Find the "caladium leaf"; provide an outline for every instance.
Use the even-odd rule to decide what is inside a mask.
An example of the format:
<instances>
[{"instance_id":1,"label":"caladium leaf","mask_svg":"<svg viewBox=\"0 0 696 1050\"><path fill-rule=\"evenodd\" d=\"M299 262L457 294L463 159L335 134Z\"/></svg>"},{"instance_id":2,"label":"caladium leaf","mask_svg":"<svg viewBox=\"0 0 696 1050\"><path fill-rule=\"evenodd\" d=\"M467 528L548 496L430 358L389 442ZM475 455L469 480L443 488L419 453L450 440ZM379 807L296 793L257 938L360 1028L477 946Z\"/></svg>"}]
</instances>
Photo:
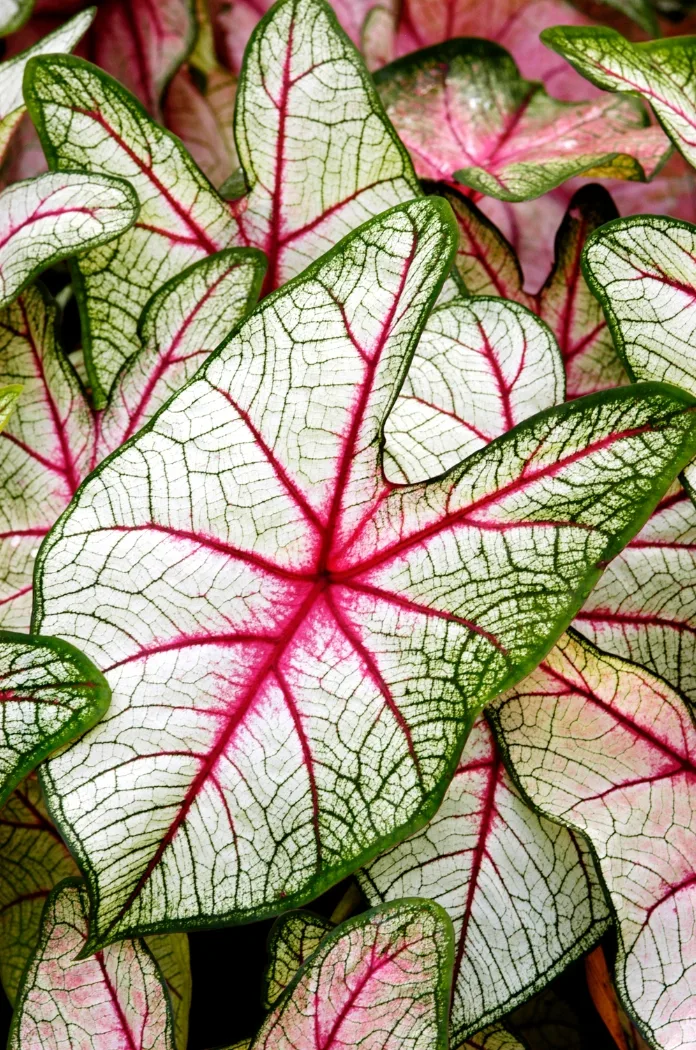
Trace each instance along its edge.
<instances>
[{"instance_id":1,"label":"caladium leaf","mask_svg":"<svg viewBox=\"0 0 696 1050\"><path fill-rule=\"evenodd\" d=\"M16 403L23 389L21 385L15 384L8 384L10 385L0 386L0 431L4 429Z\"/></svg>"},{"instance_id":2,"label":"caladium leaf","mask_svg":"<svg viewBox=\"0 0 696 1050\"><path fill-rule=\"evenodd\" d=\"M495 701L492 710L497 732L516 778L529 798L542 812L588 835L617 921L618 953L615 971L619 992L642 1032L659 1050L679 1050L691 1045L696 1018L696 969L688 933L696 907L694 789L696 766L696 727L682 698L665 682L644 669L602 652L578 635L569 633L532 675L512 691Z\"/></svg>"},{"instance_id":3,"label":"caladium leaf","mask_svg":"<svg viewBox=\"0 0 696 1050\"><path fill-rule=\"evenodd\" d=\"M594 235L585 248L584 265L588 281L604 310L616 344L632 377L638 380L657 380L672 383L690 391L696 391L696 352L693 345L696 325L696 226L658 215L616 220ZM685 471L685 477L692 490L696 482L696 467L692 466Z\"/></svg>"},{"instance_id":4,"label":"caladium leaf","mask_svg":"<svg viewBox=\"0 0 696 1050\"><path fill-rule=\"evenodd\" d=\"M42 768L52 807L86 874L95 909L91 925L91 947L130 934L276 913L312 897L433 814L451 777L473 716L486 701L533 666L573 616L606 563L634 533L696 446L696 423L687 394L653 385L614 391L541 413L430 484L394 488L383 479L379 439L422 326L451 264L457 234L447 203L431 198L398 207L373 220L261 305L148 426L92 474L41 549L34 629L71 639L75 634L106 674L114 694L108 716L89 734Z\"/></svg>"},{"instance_id":5,"label":"caladium leaf","mask_svg":"<svg viewBox=\"0 0 696 1050\"><path fill-rule=\"evenodd\" d=\"M307 911L296 911L280 917L272 928L268 945L268 961L263 981L263 1004L266 1009L272 1008L277 1002L295 977L298 971L318 947L323 938L335 928L331 921Z\"/></svg>"},{"instance_id":6,"label":"caladium leaf","mask_svg":"<svg viewBox=\"0 0 696 1050\"><path fill-rule=\"evenodd\" d=\"M167 988L172 1008L176 1050L187 1050L192 987L188 936L184 932L170 934L155 934L143 939L156 961Z\"/></svg>"},{"instance_id":7,"label":"caladium leaf","mask_svg":"<svg viewBox=\"0 0 696 1050\"><path fill-rule=\"evenodd\" d=\"M70 741L93 725L107 711L110 695L109 686L96 668L77 650L59 639L35 637L0 631L0 709L2 713L0 724L0 806L4 804L13 790L48 754Z\"/></svg>"},{"instance_id":8,"label":"caladium leaf","mask_svg":"<svg viewBox=\"0 0 696 1050\"><path fill-rule=\"evenodd\" d=\"M26 65L31 58L43 54L71 50L88 29L95 15L95 8L89 8L20 54L0 64L0 161L1 161L13 132L25 111L25 105L23 95L23 78Z\"/></svg>"},{"instance_id":9,"label":"caladium leaf","mask_svg":"<svg viewBox=\"0 0 696 1050\"><path fill-rule=\"evenodd\" d=\"M88 958L77 958L86 944L88 900L87 894L79 879L67 879L51 892L45 905L37 950L26 971L19 993L7 1050L28 1050L41 1045L68 1046L73 1050L93 1050L108 1046L137 1047L141 1050L174 1050L173 1022L168 997L159 971L153 957L142 941L123 942L105 949Z\"/></svg>"},{"instance_id":10,"label":"caladium leaf","mask_svg":"<svg viewBox=\"0 0 696 1050\"><path fill-rule=\"evenodd\" d=\"M106 247L87 252L76 262L76 292L81 303L85 360L97 407L103 407L119 368L138 351L137 323L144 304L158 288L193 262L232 244L236 228L227 206L192 162L179 140L154 123L134 97L102 71L79 59L63 56L33 60L28 66L25 81L25 97L51 167L56 170L72 169L127 178L141 203L138 221L125 235Z\"/></svg>"},{"instance_id":11,"label":"caladium leaf","mask_svg":"<svg viewBox=\"0 0 696 1050\"><path fill-rule=\"evenodd\" d=\"M4 990L10 1002L14 1003L23 972L36 947L42 911L48 894L64 878L78 874L75 863L48 817L36 776L30 776L11 796L0 812L0 976Z\"/></svg>"},{"instance_id":12,"label":"caladium leaf","mask_svg":"<svg viewBox=\"0 0 696 1050\"><path fill-rule=\"evenodd\" d=\"M137 198L128 184L122 180L68 172L44 175L11 185L0 194L0 308L6 306L34 279L38 272L59 260L107 243L129 229L137 218L139 208Z\"/></svg>"},{"instance_id":13,"label":"caladium leaf","mask_svg":"<svg viewBox=\"0 0 696 1050\"><path fill-rule=\"evenodd\" d=\"M455 929L455 957L451 1019L452 1046L457 1046L483 1026L497 1020L540 989L575 958L583 954L607 928L610 917L586 847L569 831L535 814L520 797L506 773L484 717L479 717L467 742L453 780L435 817L424 829L380 857L360 874L360 883L370 903L414 895L433 898L447 910Z\"/></svg>"},{"instance_id":14,"label":"caladium leaf","mask_svg":"<svg viewBox=\"0 0 696 1050\"><path fill-rule=\"evenodd\" d=\"M406 900L379 907L341 925L326 937L290 985L277 1007L270 1013L252 1044L254 1050L303 1050L311 1044L319 1050L342 1050L361 1045L379 1050L447 1050L447 1025L453 949L451 924L445 912L435 903L423 900Z\"/></svg>"},{"instance_id":15,"label":"caladium leaf","mask_svg":"<svg viewBox=\"0 0 696 1050\"><path fill-rule=\"evenodd\" d=\"M256 300L263 273L263 259L257 251L231 249L204 259L168 282L148 303L141 320L142 349L121 370L106 409L94 412L72 364L56 342L56 305L40 287L32 288L0 315L0 380L23 383L23 396L0 440L0 470L3 498L0 502L0 618L5 627L28 629L31 609L34 560L42 538L58 518L87 474L108 454L147 421L175 389L191 377L207 355L221 342Z\"/></svg>"},{"instance_id":16,"label":"caladium leaf","mask_svg":"<svg viewBox=\"0 0 696 1050\"><path fill-rule=\"evenodd\" d=\"M647 117L639 101L629 98L610 98L580 103L561 102L548 96L541 85L523 80L510 54L494 43L474 38L453 41L406 56L374 74L386 111L413 158L417 174L423 178L458 181L482 193L511 202L537 197L578 173L644 181L655 172L669 151L669 143L658 128L646 127Z\"/></svg>"},{"instance_id":17,"label":"caladium leaf","mask_svg":"<svg viewBox=\"0 0 696 1050\"><path fill-rule=\"evenodd\" d=\"M158 0L154 3L144 3L140 0L108 0L100 5L89 42L89 57L132 92L155 118L161 119L160 102L163 91L192 48L196 34L196 24L191 0Z\"/></svg>"},{"instance_id":18,"label":"caladium leaf","mask_svg":"<svg viewBox=\"0 0 696 1050\"><path fill-rule=\"evenodd\" d=\"M574 625L601 648L641 664L668 680L696 703L696 520L696 510L681 486L675 486L665 497L642 530L611 563L576 618Z\"/></svg>"},{"instance_id":19,"label":"caladium leaf","mask_svg":"<svg viewBox=\"0 0 696 1050\"><path fill-rule=\"evenodd\" d=\"M626 376L599 303L588 287L581 266L583 245L593 231L616 217L616 209L608 192L598 185L581 187L571 198L555 239L555 258L550 273L537 294L525 292L522 271L514 249L498 229L472 202L457 191L440 184L430 184L429 188L445 197L453 207L459 229L459 243L456 260L457 269L470 295L495 295L514 300L534 311L547 323L557 340L565 366L567 395L570 399L626 383Z\"/></svg>"},{"instance_id":20,"label":"caladium leaf","mask_svg":"<svg viewBox=\"0 0 696 1050\"><path fill-rule=\"evenodd\" d=\"M527 1050L520 1040L501 1024L496 1023L476 1034L471 1036L458 1046L454 1045L455 1050Z\"/></svg>"},{"instance_id":21,"label":"caladium leaf","mask_svg":"<svg viewBox=\"0 0 696 1050\"><path fill-rule=\"evenodd\" d=\"M638 94L650 103L659 122L687 160L696 166L696 87L693 69L696 56L696 43L693 37L686 36L633 44L614 29L603 27L569 27L560 26L544 30L542 35L543 42L566 59L579 72L601 88L606 90Z\"/></svg>"},{"instance_id":22,"label":"caladium leaf","mask_svg":"<svg viewBox=\"0 0 696 1050\"><path fill-rule=\"evenodd\" d=\"M440 474L527 418L564 400L563 362L551 331L525 308L499 298L479 297L472 299L457 298L436 308L429 318L399 396L385 426L385 472L391 481L418 482Z\"/></svg>"},{"instance_id":23,"label":"caladium leaf","mask_svg":"<svg viewBox=\"0 0 696 1050\"><path fill-rule=\"evenodd\" d=\"M329 5L322 0L287 0L277 5L262 19L249 42L239 83L235 121L238 153L250 191L239 210L240 242L260 247L270 259L265 288L271 290L295 275L360 224L389 207L420 195L420 188L406 152L383 111L369 74L356 50L340 28ZM350 120L336 118L338 113L350 113Z\"/></svg>"},{"instance_id":24,"label":"caladium leaf","mask_svg":"<svg viewBox=\"0 0 696 1050\"><path fill-rule=\"evenodd\" d=\"M216 187L222 187L239 165L233 131L233 119L237 87L235 78L221 68L205 74L205 91L201 90L189 68L181 68L168 87L165 104L165 119L167 127L180 138L199 167Z\"/></svg>"}]
</instances>

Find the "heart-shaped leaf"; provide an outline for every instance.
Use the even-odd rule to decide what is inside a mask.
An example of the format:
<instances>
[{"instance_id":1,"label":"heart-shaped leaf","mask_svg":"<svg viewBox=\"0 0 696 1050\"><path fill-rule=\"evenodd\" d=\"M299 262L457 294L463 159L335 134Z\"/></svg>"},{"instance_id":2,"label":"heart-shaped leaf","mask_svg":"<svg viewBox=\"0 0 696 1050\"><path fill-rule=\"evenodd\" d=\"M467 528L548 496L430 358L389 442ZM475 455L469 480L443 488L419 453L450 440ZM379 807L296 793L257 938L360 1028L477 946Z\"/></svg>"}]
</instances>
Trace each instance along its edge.
<instances>
[{"instance_id":1,"label":"heart-shaped leaf","mask_svg":"<svg viewBox=\"0 0 696 1050\"><path fill-rule=\"evenodd\" d=\"M0 617L4 627L28 629L31 609L34 560L42 538L58 518L89 471L148 420L177 387L185 382L255 302L263 274L263 260L256 251L232 249L207 257L171 280L150 300L141 320L142 349L120 371L106 408L94 411L70 360L62 352L55 338L56 309L49 296L38 287L32 288L0 315L0 381L22 382L23 396L0 440L1 503L0 520Z\"/></svg>"},{"instance_id":2,"label":"heart-shaped leaf","mask_svg":"<svg viewBox=\"0 0 696 1050\"><path fill-rule=\"evenodd\" d=\"M135 1047L139 1050L175 1050L171 1009L161 976L153 957L142 941L123 942L105 949L88 958L77 958L86 944L88 897L79 879L67 879L49 894L42 917L39 944L23 978L11 1027L8 1050L34 1050L38 1045L68 1046L73 1050L93 1050L97 1045Z\"/></svg>"},{"instance_id":3,"label":"heart-shaped leaf","mask_svg":"<svg viewBox=\"0 0 696 1050\"><path fill-rule=\"evenodd\" d=\"M528 417L563 400L564 388L563 362L552 333L525 308L498 298L484 297L472 299L458 298L436 308L429 318L399 397L385 425L385 472L391 481L418 482L442 473Z\"/></svg>"},{"instance_id":4,"label":"heart-shaped leaf","mask_svg":"<svg viewBox=\"0 0 696 1050\"><path fill-rule=\"evenodd\" d=\"M138 222L113 245L85 253L75 264L76 290L81 304L85 360L97 407L103 407L120 367L138 351L137 322L147 300L162 285L192 263L232 244L237 229L226 205L195 166L179 141L154 122L134 97L104 72L81 60L67 56L35 58L26 68L25 97L52 170L72 169L127 178L141 203Z\"/></svg>"},{"instance_id":5,"label":"heart-shaped leaf","mask_svg":"<svg viewBox=\"0 0 696 1050\"><path fill-rule=\"evenodd\" d=\"M0 162L3 157L13 132L25 111L25 104L23 96L23 78L26 65L31 58L44 54L71 50L88 29L95 15L95 8L88 8L31 47L0 65Z\"/></svg>"},{"instance_id":6,"label":"heart-shaped leaf","mask_svg":"<svg viewBox=\"0 0 696 1050\"><path fill-rule=\"evenodd\" d=\"M96 668L77 650L59 639L33 637L0 631L0 805L4 804L15 787L51 752L70 741L90 727L102 716L108 707L110 692L108 685Z\"/></svg>"},{"instance_id":7,"label":"heart-shaped leaf","mask_svg":"<svg viewBox=\"0 0 696 1050\"><path fill-rule=\"evenodd\" d=\"M266 1009L273 1008L296 976L298 971L318 947L324 937L334 929L334 925L331 921L307 911L294 911L280 917L272 928L268 944L268 961L263 980L263 1004Z\"/></svg>"},{"instance_id":8,"label":"heart-shaped leaf","mask_svg":"<svg viewBox=\"0 0 696 1050\"><path fill-rule=\"evenodd\" d=\"M644 181L655 172L668 153L669 144L659 129L645 126L648 120L640 102L627 98L568 103L551 98L540 84L523 80L510 54L492 42L474 39L453 41L406 56L374 75L386 111L413 158L417 174L424 178L459 182L500 200L517 201L537 197L578 173Z\"/></svg>"},{"instance_id":9,"label":"heart-shaped leaf","mask_svg":"<svg viewBox=\"0 0 696 1050\"><path fill-rule=\"evenodd\" d=\"M91 476L42 548L34 628L63 637L81 636L86 652L104 669L114 693L110 713L83 740L42 768L52 805L88 879L94 905L91 947L132 932L250 918L290 907L316 894L428 819L442 798L474 716L487 699L528 672L571 619L606 564L635 532L696 447L696 422L688 396L652 384L606 393L541 413L433 482L401 488L384 481L379 440L425 319L451 264L457 231L446 203L433 198L398 207L367 224L293 282L265 301L146 428Z\"/></svg>"},{"instance_id":10,"label":"heart-shaped leaf","mask_svg":"<svg viewBox=\"0 0 696 1050\"><path fill-rule=\"evenodd\" d=\"M0 812L0 975L7 997L14 1003L22 975L38 944L42 912L48 894L65 878L78 875L77 866L47 815L37 779L31 775L11 796ZM186 1050L191 987L188 941L186 934L151 935L146 941L159 966L167 985L173 1010L177 1049Z\"/></svg>"},{"instance_id":11,"label":"heart-shaped leaf","mask_svg":"<svg viewBox=\"0 0 696 1050\"><path fill-rule=\"evenodd\" d=\"M196 35L196 25L191 0L158 0L154 3L145 3L140 0L108 0L100 5L90 36L89 57L136 96L156 119L161 119L160 102L163 91L192 48Z\"/></svg>"},{"instance_id":12,"label":"heart-shaped leaf","mask_svg":"<svg viewBox=\"0 0 696 1050\"><path fill-rule=\"evenodd\" d=\"M479 717L467 742L453 780L435 817L424 829L381 856L359 875L361 886L372 904L405 896L427 896L443 906L455 924L455 958L450 1026L453 1047L530 997L599 938L609 923L609 914L586 847L575 835L534 813L519 796L504 769L485 719Z\"/></svg>"},{"instance_id":13,"label":"heart-shaped leaf","mask_svg":"<svg viewBox=\"0 0 696 1050\"><path fill-rule=\"evenodd\" d=\"M667 683L640 667L601 652L578 635L570 632L526 680L492 705L495 728L515 776L528 797L544 813L588 835L616 918L619 951L616 966L617 987L642 1031L659 1050L682 1050L691 1044L696 1020L696 965L688 935L696 910L696 819L696 728L684 701Z\"/></svg>"},{"instance_id":14,"label":"heart-shaped leaf","mask_svg":"<svg viewBox=\"0 0 696 1050\"><path fill-rule=\"evenodd\" d=\"M573 195L555 238L555 257L552 269L538 293L533 295L524 291L522 270L513 248L497 228L472 202L457 191L440 184L431 184L431 189L445 197L453 207L459 229L459 244L456 261L458 272L471 295L493 295L515 300L537 313L549 326L557 339L565 365L567 396L571 398L611 388L627 381L599 303L589 288L582 271L581 263L583 246L592 232L617 217L617 211L608 192L598 185L584 186Z\"/></svg>"},{"instance_id":15,"label":"heart-shaped leaf","mask_svg":"<svg viewBox=\"0 0 696 1050\"><path fill-rule=\"evenodd\" d=\"M49 174L11 185L0 194L0 308L8 305L35 277L40 271L58 261L109 242L130 228L138 216L138 200L126 181L74 172Z\"/></svg>"},{"instance_id":16,"label":"heart-shaped leaf","mask_svg":"<svg viewBox=\"0 0 696 1050\"><path fill-rule=\"evenodd\" d=\"M388 904L358 916L329 933L292 982L277 1007L270 1013L252 1044L254 1050L305 1050L310 1045L319 1050L346 1050L361 1045L376 1050L448 1050L447 1025L453 949L451 924L445 912L434 902L414 899Z\"/></svg>"},{"instance_id":17,"label":"heart-shaped leaf","mask_svg":"<svg viewBox=\"0 0 696 1050\"><path fill-rule=\"evenodd\" d=\"M696 41L693 36L675 37L643 43L631 43L615 30L604 27L573 27L560 26L544 30L541 37L546 45L563 56L578 71L602 89L640 95L650 103L661 125L691 165L696 165L696 148L694 134L696 127L696 82L694 78L694 61L696 57Z\"/></svg>"},{"instance_id":18,"label":"heart-shaped leaf","mask_svg":"<svg viewBox=\"0 0 696 1050\"><path fill-rule=\"evenodd\" d=\"M641 216L614 221L596 232L585 247L584 266L588 282L603 308L617 347L631 376L638 380L656 380L675 384L691 392L696 391L696 352L694 348L696 333L696 225L661 216ZM696 483L696 465L686 468L685 478L692 492Z\"/></svg>"},{"instance_id":19,"label":"heart-shaped leaf","mask_svg":"<svg viewBox=\"0 0 696 1050\"><path fill-rule=\"evenodd\" d=\"M675 486L665 497L642 530L611 563L576 617L575 626L601 648L641 664L666 679L696 703L696 510L681 486Z\"/></svg>"}]
</instances>

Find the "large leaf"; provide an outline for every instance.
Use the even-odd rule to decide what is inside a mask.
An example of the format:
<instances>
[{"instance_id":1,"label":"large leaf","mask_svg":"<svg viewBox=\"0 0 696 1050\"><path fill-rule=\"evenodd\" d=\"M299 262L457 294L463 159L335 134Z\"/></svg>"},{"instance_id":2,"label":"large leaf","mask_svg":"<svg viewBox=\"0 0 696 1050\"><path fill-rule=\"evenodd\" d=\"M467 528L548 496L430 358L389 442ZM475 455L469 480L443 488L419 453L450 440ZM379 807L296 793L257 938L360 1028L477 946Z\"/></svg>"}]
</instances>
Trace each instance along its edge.
<instances>
[{"instance_id":1,"label":"large leaf","mask_svg":"<svg viewBox=\"0 0 696 1050\"><path fill-rule=\"evenodd\" d=\"M638 94L649 102L662 126L675 144L692 165L696 164L696 82L694 78L694 63L696 56L696 41L693 35L633 44L615 30L603 27L571 27L559 26L543 31L542 38L544 43L565 58L582 74L602 89Z\"/></svg>"},{"instance_id":2,"label":"large leaf","mask_svg":"<svg viewBox=\"0 0 696 1050\"><path fill-rule=\"evenodd\" d=\"M372 904L411 895L433 898L447 910L455 929L454 985L450 1023L453 1046L502 1016L543 987L573 959L583 954L608 926L609 915L586 848L573 834L532 812L518 794L505 771L484 718L476 722L443 803L428 826L374 861L360 876L361 886Z\"/></svg>"},{"instance_id":3,"label":"large leaf","mask_svg":"<svg viewBox=\"0 0 696 1050\"><path fill-rule=\"evenodd\" d=\"M671 383L696 392L696 350L693 345L696 334L696 226L662 216L644 216L613 221L594 235L585 248L584 263L588 281L604 310L616 344L632 377L638 380L657 380ZM696 467L692 466L684 474L692 489L696 481Z\"/></svg>"},{"instance_id":4,"label":"large leaf","mask_svg":"<svg viewBox=\"0 0 696 1050\"><path fill-rule=\"evenodd\" d=\"M620 994L644 1034L659 1050L680 1050L692 1045L696 1013L696 966L691 935L696 911L696 879L693 872L696 853L696 728L681 697L663 681L642 668L601 652L576 634L568 634L531 676L493 705L493 716L505 753L523 790L541 811L586 834L592 844L617 922L618 949L616 977Z\"/></svg>"},{"instance_id":5,"label":"large leaf","mask_svg":"<svg viewBox=\"0 0 696 1050\"><path fill-rule=\"evenodd\" d=\"M325 938L285 992L283 998L266 1019L252 1045L254 1050L305 1050L310 1045L319 1050L348 1050L359 1045L375 1050L447 1050L447 1024L452 962L452 928L446 913L430 900L406 900L377 908L343 924Z\"/></svg>"},{"instance_id":6,"label":"large leaf","mask_svg":"<svg viewBox=\"0 0 696 1050\"><path fill-rule=\"evenodd\" d=\"M696 446L696 425L688 396L654 385L615 391L541 413L433 482L400 488L384 482L379 438L427 314L452 261L456 232L447 204L431 198L394 209L368 224L260 306L146 428L92 475L42 547L34 629L82 641L88 655L104 669L114 694L110 713L88 736L43 768L51 805L87 876L95 907L90 944L103 944L136 929L148 932L277 912L307 899L427 820L441 800L474 715L488 699L532 668L573 616L606 564L635 532Z\"/></svg>"},{"instance_id":7,"label":"large leaf","mask_svg":"<svg viewBox=\"0 0 696 1050\"><path fill-rule=\"evenodd\" d=\"M95 1050L99 1047L136 1047L140 1050L174 1050L173 1022L168 997L154 959L142 941L126 942L105 949L88 958L75 958L84 948L87 936L87 895L79 879L67 879L51 892L44 908L38 947L27 969L19 992L7 1050L34 1050L39 1046L66 1046L73 1050Z\"/></svg>"},{"instance_id":8,"label":"large leaf","mask_svg":"<svg viewBox=\"0 0 696 1050\"><path fill-rule=\"evenodd\" d=\"M407 154L385 116L370 77L356 49L341 30L329 5L322 0L283 0L262 19L249 42L239 83L235 123L238 153L250 191L239 210L240 242L260 247L270 258L265 290L275 288L299 272L357 226L391 206L419 195L419 187Z\"/></svg>"},{"instance_id":9,"label":"large leaf","mask_svg":"<svg viewBox=\"0 0 696 1050\"><path fill-rule=\"evenodd\" d=\"M550 272L537 294L525 292L522 271L514 249L497 228L472 202L457 191L436 183L430 188L446 197L453 208L459 228L459 244L456 261L458 272L471 295L495 295L521 303L534 311L549 325L557 340L565 364L567 397L575 397L624 384L626 377L599 303L588 287L581 266L583 245L592 232L618 215L608 192L598 185L584 186L573 194L555 238L555 259Z\"/></svg>"},{"instance_id":10,"label":"large leaf","mask_svg":"<svg viewBox=\"0 0 696 1050\"><path fill-rule=\"evenodd\" d=\"M108 685L96 668L77 650L59 639L33 637L0 631L0 807L4 804L18 783L49 754L92 726L103 714L108 706L110 693Z\"/></svg>"},{"instance_id":11,"label":"large leaf","mask_svg":"<svg viewBox=\"0 0 696 1050\"><path fill-rule=\"evenodd\" d=\"M386 111L413 158L417 174L424 178L458 181L482 193L511 202L537 197L578 173L645 181L655 172L668 152L669 144L659 129L645 126L648 120L640 103L630 98L611 98L572 104L551 98L539 84L523 80L511 56L503 48L486 40L456 40L406 56L374 74Z\"/></svg>"},{"instance_id":12,"label":"large leaf","mask_svg":"<svg viewBox=\"0 0 696 1050\"><path fill-rule=\"evenodd\" d=\"M390 481L419 482L445 471L528 417L563 400L564 390L563 362L551 332L525 308L498 298L480 297L473 299L458 298L437 307L429 318L399 396L385 426L385 471Z\"/></svg>"},{"instance_id":13,"label":"large leaf","mask_svg":"<svg viewBox=\"0 0 696 1050\"><path fill-rule=\"evenodd\" d=\"M144 105L153 116L160 118L160 100L165 87L186 57L193 45L196 33L196 24L191 0L157 0L151 3L140 0L108 0L100 5L89 40L89 56L94 62L127 87Z\"/></svg>"},{"instance_id":14,"label":"large leaf","mask_svg":"<svg viewBox=\"0 0 696 1050\"><path fill-rule=\"evenodd\" d=\"M263 272L263 262L257 252L231 249L204 259L168 282L150 301L141 319L142 349L121 369L106 409L94 412L71 362L65 357L56 341L54 303L39 287L32 288L0 315L0 382L23 383L23 395L0 441L1 502L0 553L0 617L4 627L28 629L31 607L34 560L42 538L65 508L83 479L97 463L146 422L178 386L191 377L206 355L216 347L255 302Z\"/></svg>"},{"instance_id":15,"label":"large leaf","mask_svg":"<svg viewBox=\"0 0 696 1050\"><path fill-rule=\"evenodd\" d=\"M696 511L687 495L678 485L661 502L656 511L642 530L610 565L576 617L575 626L599 646L617 655L644 665L676 686L696 704Z\"/></svg>"},{"instance_id":16,"label":"large leaf","mask_svg":"<svg viewBox=\"0 0 696 1050\"><path fill-rule=\"evenodd\" d=\"M85 253L75 264L76 291L81 305L85 359L97 407L103 407L119 368L137 352L139 344L136 328L144 304L157 289L191 263L231 244L236 228L227 207L195 165L178 140L152 121L134 97L102 71L79 59L63 56L32 60L25 76L25 97L51 167L55 170L73 169L125 178L130 182L140 202L140 215L132 229L107 247Z\"/></svg>"},{"instance_id":17,"label":"large leaf","mask_svg":"<svg viewBox=\"0 0 696 1050\"><path fill-rule=\"evenodd\" d=\"M0 195L0 308L8 305L34 278L41 270L62 259L107 243L131 227L138 216L138 200L128 184L120 180L73 172L45 175L9 186Z\"/></svg>"},{"instance_id":18,"label":"large leaf","mask_svg":"<svg viewBox=\"0 0 696 1050\"><path fill-rule=\"evenodd\" d=\"M10 139L25 110L22 88L25 68L28 61L37 55L71 50L88 29L95 15L95 8L89 8L20 54L0 64L0 162L3 157Z\"/></svg>"}]
</instances>

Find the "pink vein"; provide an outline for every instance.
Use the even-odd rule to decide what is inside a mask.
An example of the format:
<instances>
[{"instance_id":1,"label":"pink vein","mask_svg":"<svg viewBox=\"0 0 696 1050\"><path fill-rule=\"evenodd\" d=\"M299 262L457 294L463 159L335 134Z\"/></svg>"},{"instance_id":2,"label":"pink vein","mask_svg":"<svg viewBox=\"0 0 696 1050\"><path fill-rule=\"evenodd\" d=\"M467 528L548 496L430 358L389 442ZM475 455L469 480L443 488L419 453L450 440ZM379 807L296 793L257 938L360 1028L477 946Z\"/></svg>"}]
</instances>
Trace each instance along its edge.
<instances>
[{"instance_id":1,"label":"pink vein","mask_svg":"<svg viewBox=\"0 0 696 1050\"><path fill-rule=\"evenodd\" d=\"M109 976L104 960L103 954L100 950L95 957L101 971L102 977L120 1026L126 1038L128 1044L129 1050L142 1050L137 1044L128 1024L127 1020L115 989Z\"/></svg>"}]
</instances>

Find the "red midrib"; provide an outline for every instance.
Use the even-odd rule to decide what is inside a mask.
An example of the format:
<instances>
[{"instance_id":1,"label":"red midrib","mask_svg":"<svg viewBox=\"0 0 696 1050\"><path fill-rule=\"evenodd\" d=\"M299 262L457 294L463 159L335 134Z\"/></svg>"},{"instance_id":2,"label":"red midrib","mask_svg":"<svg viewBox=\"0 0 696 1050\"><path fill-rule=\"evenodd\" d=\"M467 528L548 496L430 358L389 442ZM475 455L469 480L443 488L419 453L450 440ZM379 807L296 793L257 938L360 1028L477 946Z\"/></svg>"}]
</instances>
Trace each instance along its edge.
<instances>
[{"instance_id":1,"label":"red midrib","mask_svg":"<svg viewBox=\"0 0 696 1050\"><path fill-rule=\"evenodd\" d=\"M451 995L454 997L465 949L466 940L481 868L486 851L487 840L496 811L495 798L501 766L501 758L495 750L489 766L489 776L481 809L482 819L473 853L473 860L467 888L467 894L454 964ZM491 740L491 748L496 747Z\"/></svg>"},{"instance_id":2,"label":"red midrib","mask_svg":"<svg viewBox=\"0 0 696 1050\"><path fill-rule=\"evenodd\" d=\"M66 207L52 210L40 211L41 201L35 212L28 216L20 223L8 231L5 236L0 237L0 249L4 247L15 235L28 226L45 218L50 218L56 216L64 216L68 214L81 214L93 216L96 209L76 206Z\"/></svg>"},{"instance_id":3,"label":"red midrib","mask_svg":"<svg viewBox=\"0 0 696 1050\"><path fill-rule=\"evenodd\" d=\"M477 319L477 326L482 343L484 358L488 363L499 391L504 423L504 431L511 430L515 425L510 402L510 388L507 384L495 352L492 347L482 323Z\"/></svg>"},{"instance_id":4,"label":"red midrib","mask_svg":"<svg viewBox=\"0 0 696 1050\"><path fill-rule=\"evenodd\" d=\"M104 962L103 952L100 951L96 953L95 957L101 971L103 980L107 990L121 1029L127 1041L129 1050L143 1050L137 1044L129 1026L122 1007L118 997L117 991L113 985Z\"/></svg>"},{"instance_id":5,"label":"red midrib","mask_svg":"<svg viewBox=\"0 0 696 1050\"><path fill-rule=\"evenodd\" d=\"M279 243L281 235L281 214L283 202L282 193L285 158L286 117L290 84L290 71L292 50L294 35L294 17L290 21L283 70L283 74L280 98L278 106L279 116L276 167L274 175L274 188L271 200L271 212L266 252L269 263L262 290L262 296L276 288L278 279L279 259Z\"/></svg>"}]
</instances>

